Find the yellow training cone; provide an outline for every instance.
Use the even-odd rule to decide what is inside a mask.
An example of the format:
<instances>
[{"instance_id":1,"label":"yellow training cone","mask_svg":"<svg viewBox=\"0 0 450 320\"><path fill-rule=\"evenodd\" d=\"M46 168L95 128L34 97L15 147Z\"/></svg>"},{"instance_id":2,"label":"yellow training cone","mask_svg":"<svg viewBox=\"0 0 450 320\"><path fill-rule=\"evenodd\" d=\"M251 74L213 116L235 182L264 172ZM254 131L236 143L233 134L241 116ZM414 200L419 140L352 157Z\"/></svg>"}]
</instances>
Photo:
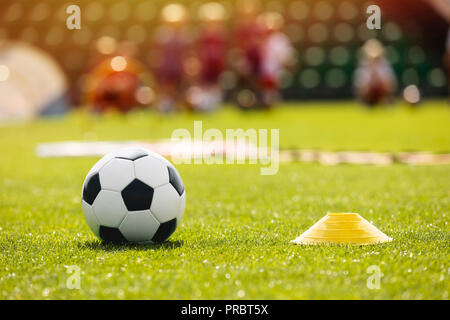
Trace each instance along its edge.
<instances>
[{"instance_id":1,"label":"yellow training cone","mask_svg":"<svg viewBox=\"0 0 450 320\"><path fill-rule=\"evenodd\" d=\"M349 243L362 245L388 242L392 240L392 239L379 230L369 222L356 213L329 213L292 242L298 244L336 243Z\"/></svg>"}]
</instances>

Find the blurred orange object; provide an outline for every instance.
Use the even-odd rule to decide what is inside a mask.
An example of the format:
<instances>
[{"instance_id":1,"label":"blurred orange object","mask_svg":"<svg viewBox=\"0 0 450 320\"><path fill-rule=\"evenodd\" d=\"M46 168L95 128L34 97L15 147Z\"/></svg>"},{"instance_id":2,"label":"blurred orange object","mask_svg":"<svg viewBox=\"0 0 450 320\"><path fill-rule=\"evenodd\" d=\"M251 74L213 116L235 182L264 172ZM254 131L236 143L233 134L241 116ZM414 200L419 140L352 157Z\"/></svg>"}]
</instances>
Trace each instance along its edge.
<instances>
[{"instance_id":1,"label":"blurred orange object","mask_svg":"<svg viewBox=\"0 0 450 320\"><path fill-rule=\"evenodd\" d=\"M87 101L90 109L97 112L104 112L108 110L115 110L121 112L127 112L136 108L143 108L150 105L154 102L156 93L156 83L151 74L147 71L146 67L137 60L131 57L119 55L107 58L103 61L88 74L85 84L85 91L87 94Z\"/></svg>"}]
</instances>

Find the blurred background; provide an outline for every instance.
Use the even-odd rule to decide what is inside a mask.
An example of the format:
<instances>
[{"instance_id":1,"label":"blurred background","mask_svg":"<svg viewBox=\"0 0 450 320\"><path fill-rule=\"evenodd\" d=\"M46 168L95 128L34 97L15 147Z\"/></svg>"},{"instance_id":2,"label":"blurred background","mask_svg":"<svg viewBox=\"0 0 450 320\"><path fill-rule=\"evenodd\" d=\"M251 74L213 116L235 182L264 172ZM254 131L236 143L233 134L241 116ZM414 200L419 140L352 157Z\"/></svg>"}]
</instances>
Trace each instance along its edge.
<instances>
[{"instance_id":1,"label":"blurred background","mask_svg":"<svg viewBox=\"0 0 450 320\"><path fill-rule=\"evenodd\" d=\"M111 106L126 112L136 105L156 105L160 111L183 109L203 110L216 108L223 101L235 101L239 107L254 107L262 91L261 105L265 107L275 104L281 96L284 100L329 99L349 99L355 97L355 72L364 57L361 48L369 39L377 39L392 75L390 94L400 98L409 85L413 96L419 92L422 97L448 97L448 70L444 60L449 27L447 12L450 7L449 1L405 0L374 0L369 2L358 0L340 0L204 1L179 1L175 3L159 0L81 0L73 2L54 0L31 1L19 0L1 0L0 5L0 97L0 112L4 117L24 117L36 110L41 114L60 113L83 105L99 113ZM369 30L366 25L368 6L375 4L381 8L382 25L380 30ZM81 8L81 29L68 30L65 22L71 14L65 11L73 3ZM268 40L275 32L278 36Z\"/></svg>"}]
</instances>

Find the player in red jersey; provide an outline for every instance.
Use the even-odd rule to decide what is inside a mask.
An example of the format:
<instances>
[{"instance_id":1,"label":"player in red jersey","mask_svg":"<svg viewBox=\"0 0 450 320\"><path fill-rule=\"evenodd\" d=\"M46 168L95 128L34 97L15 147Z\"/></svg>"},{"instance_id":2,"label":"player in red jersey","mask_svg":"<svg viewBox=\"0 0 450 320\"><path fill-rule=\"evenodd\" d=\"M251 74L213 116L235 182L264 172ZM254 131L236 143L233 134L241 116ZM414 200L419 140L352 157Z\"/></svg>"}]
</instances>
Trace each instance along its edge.
<instances>
[{"instance_id":1,"label":"player in red jersey","mask_svg":"<svg viewBox=\"0 0 450 320\"><path fill-rule=\"evenodd\" d=\"M206 111L215 109L219 107L222 100L222 91L220 83L220 76L224 70L226 65L227 41L226 30L224 26L224 21L226 13L225 8L220 4L216 2L211 2L202 5L199 9L199 16L202 22L199 28L196 44L196 51L200 65L199 88L191 90L193 94L198 93L194 96L190 97L192 107L196 110Z\"/></svg>"},{"instance_id":2,"label":"player in red jersey","mask_svg":"<svg viewBox=\"0 0 450 320\"><path fill-rule=\"evenodd\" d=\"M183 103L185 86L184 79L185 79L184 68L189 42L189 36L186 27L187 11L185 7L180 4L169 4L162 9L162 25L156 30L155 39L155 49L156 55L153 62L155 75L159 82L160 89L159 98L157 105L158 110L164 112L172 111L181 108Z\"/></svg>"},{"instance_id":3,"label":"player in red jersey","mask_svg":"<svg viewBox=\"0 0 450 320\"><path fill-rule=\"evenodd\" d=\"M269 108L279 99L279 90L282 73L291 60L293 51L289 38L281 31L284 23L283 17L278 12L267 12L260 16L261 22L264 28L263 41L261 47L261 63L260 82L263 106Z\"/></svg>"},{"instance_id":4,"label":"player in red jersey","mask_svg":"<svg viewBox=\"0 0 450 320\"><path fill-rule=\"evenodd\" d=\"M248 0L243 2L238 8L237 17L237 24L234 33L235 43L234 45L235 49L232 58L233 68L237 76L236 102L239 107L245 110L259 108L263 106L262 102L260 88L261 67L262 59L262 52L263 28L260 22L257 18L259 11L258 2Z\"/></svg>"}]
</instances>

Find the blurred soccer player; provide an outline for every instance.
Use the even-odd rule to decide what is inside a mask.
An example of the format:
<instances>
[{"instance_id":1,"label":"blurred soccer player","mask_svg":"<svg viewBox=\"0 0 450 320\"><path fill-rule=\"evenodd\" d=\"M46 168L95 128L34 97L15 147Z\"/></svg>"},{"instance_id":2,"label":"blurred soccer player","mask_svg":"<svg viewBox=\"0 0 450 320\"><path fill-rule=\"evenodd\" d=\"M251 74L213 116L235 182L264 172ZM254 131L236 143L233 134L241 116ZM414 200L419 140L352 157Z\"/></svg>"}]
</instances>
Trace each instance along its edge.
<instances>
[{"instance_id":1,"label":"blurred soccer player","mask_svg":"<svg viewBox=\"0 0 450 320\"><path fill-rule=\"evenodd\" d=\"M202 22L199 28L199 34L197 39L196 50L200 63L200 87L196 96L192 99L191 103L194 109L204 111L217 109L222 101L222 92L219 80L220 76L224 70L226 62L226 54L227 46L226 31L223 22L225 18L225 8L220 4L215 2L211 2L202 5L199 10L199 16Z\"/></svg>"},{"instance_id":2,"label":"blurred soccer player","mask_svg":"<svg viewBox=\"0 0 450 320\"><path fill-rule=\"evenodd\" d=\"M143 107L152 103L154 94L153 91L154 84L150 85L143 80L151 78L144 65L134 58L137 49L134 44L127 42L123 42L112 52L102 59L98 58L99 61L88 74L84 90L87 94L87 98L90 109L96 112L104 112L109 110L113 110L121 112L127 112L137 107Z\"/></svg>"},{"instance_id":3,"label":"blurred soccer player","mask_svg":"<svg viewBox=\"0 0 450 320\"><path fill-rule=\"evenodd\" d=\"M162 25L156 30L155 49L156 53L155 62L155 74L159 82L160 87L159 98L157 105L158 110L164 112L172 111L182 107L184 95L184 71L183 67L185 62L189 39L185 25L187 17L187 11L185 7L180 4L169 4L162 9Z\"/></svg>"},{"instance_id":4,"label":"blurred soccer player","mask_svg":"<svg viewBox=\"0 0 450 320\"><path fill-rule=\"evenodd\" d=\"M251 109L263 107L259 82L261 75L262 51L262 41L263 29L261 24L257 18L259 11L259 2L250 0L243 1L238 7L237 16L237 23L234 36L235 44L235 48L233 57L233 67L237 76L236 101L237 105L243 109Z\"/></svg>"},{"instance_id":5,"label":"blurred soccer player","mask_svg":"<svg viewBox=\"0 0 450 320\"><path fill-rule=\"evenodd\" d=\"M281 30L284 23L283 17L279 13L273 12L269 12L264 14L260 17L264 28L264 32L262 45L260 82L262 95L262 103L267 108L271 107L279 98L279 89L282 73L292 56L293 50L289 39Z\"/></svg>"},{"instance_id":6,"label":"blurred soccer player","mask_svg":"<svg viewBox=\"0 0 450 320\"><path fill-rule=\"evenodd\" d=\"M357 97L370 106L390 101L397 87L395 76L391 66L385 56L384 49L381 43L375 39L371 39L366 42L362 48L362 57L357 68L354 79L354 83Z\"/></svg>"}]
</instances>

